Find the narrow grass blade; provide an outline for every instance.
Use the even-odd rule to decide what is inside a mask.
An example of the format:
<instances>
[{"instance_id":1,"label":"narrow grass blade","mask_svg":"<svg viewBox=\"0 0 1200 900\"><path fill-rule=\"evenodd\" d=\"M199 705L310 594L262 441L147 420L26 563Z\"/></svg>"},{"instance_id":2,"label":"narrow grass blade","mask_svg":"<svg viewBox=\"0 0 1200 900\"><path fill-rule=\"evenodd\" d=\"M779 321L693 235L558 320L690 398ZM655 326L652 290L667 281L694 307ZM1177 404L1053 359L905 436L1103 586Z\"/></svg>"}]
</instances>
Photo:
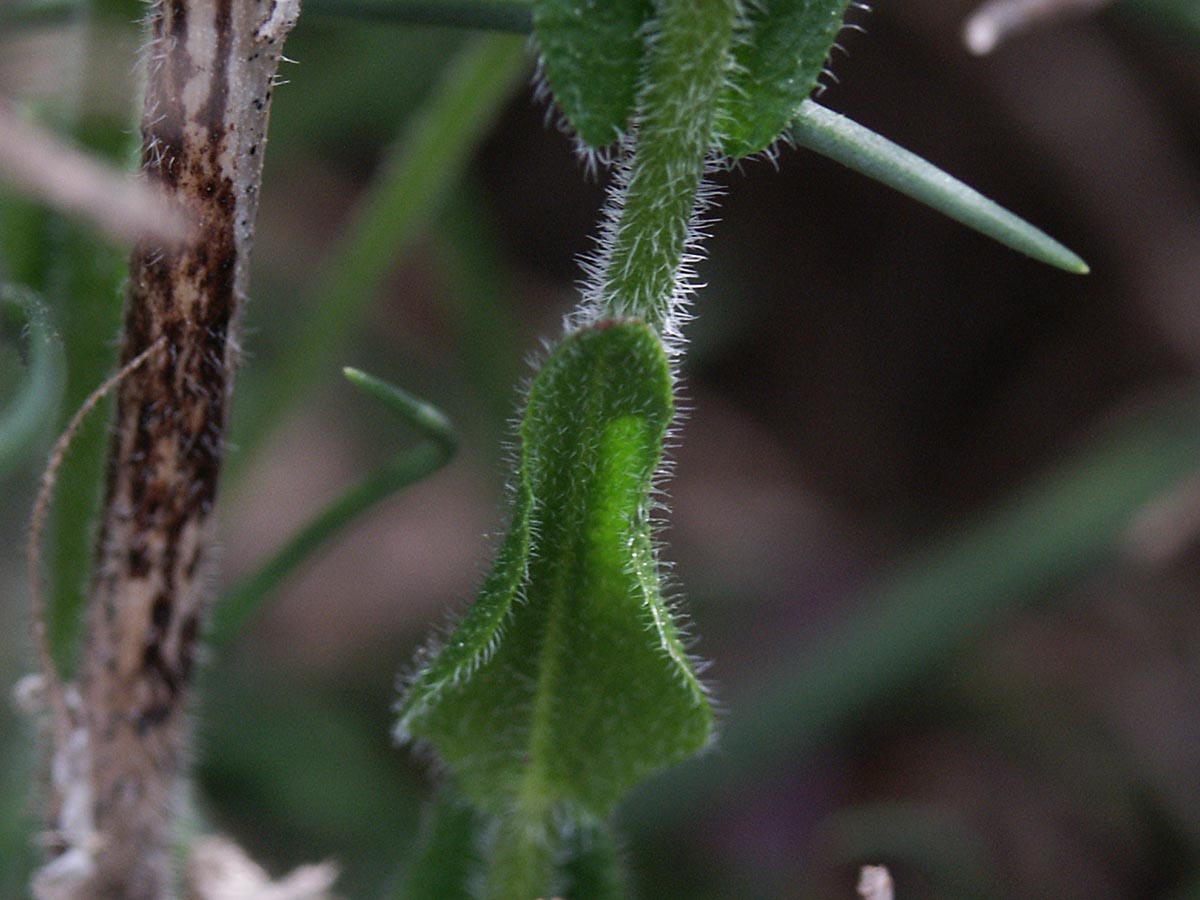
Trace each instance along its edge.
<instances>
[{"instance_id":1,"label":"narrow grass blade","mask_svg":"<svg viewBox=\"0 0 1200 900\"><path fill-rule=\"evenodd\" d=\"M47 434L47 427L55 421L64 391L66 378L66 365L62 344L53 333L46 310L32 293L12 287L1 287L0 292L0 306L15 312L28 336L28 371L17 394L0 414L0 478L22 462L31 452L38 439Z\"/></svg>"},{"instance_id":2,"label":"narrow grass blade","mask_svg":"<svg viewBox=\"0 0 1200 900\"><path fill-rule=\"evenodd\" d=\"M526 34L533 29L532 3L527 0L307 0L304 7L305 15L344 18L367 22L414 26L438 26Z\"/></svg>"},{"instance_id":3,"label":"narrow grass blade","mask_svg":"<svg viewBox=\"0 0 1200 900\"><path fill-rule=\"evenodd\" d=\"M794 141L919 201L1023 254L1073 274L1087 274L1090 268L1079 256L1046 234L913 153L902 148L872 131L807 99L801 105L790 131Z\"/></svg>"},{"instance_id":4,"label":"narrow grass blade","mask_svg":"<svg viewBox=\"0 0 1200 900\"><path fill-rule=\"evenodd\" d=\"M270 374L260 395L243 404L237 441L246 456L289 406L337 363L394 265L460 177L472 153L527 67L526 41L516 37L488 35L470 40L449 65L443 80L382 166L379 175L365 194L304 307L295 333L288 338L288 353Z\"/></svg>"},{"instance_id":5,"label":"narrow grass blade","mask_svg":"<svg viewBox=\"0 0 1200 900\"><path fill-rule=\"evenodd\" d=\"M227 645L257 613L269 593L331 538L365 512L397 491L422 479L444 466L455 453L457 442L452 426L440 411L400 390L358 370L344 369L345 377L358 388L379 400L423 435L429 442L401 453L350 489L289 540L266 564L232 589L216 607L209 643L218 647Z\"/></svg>"}]
</instances>

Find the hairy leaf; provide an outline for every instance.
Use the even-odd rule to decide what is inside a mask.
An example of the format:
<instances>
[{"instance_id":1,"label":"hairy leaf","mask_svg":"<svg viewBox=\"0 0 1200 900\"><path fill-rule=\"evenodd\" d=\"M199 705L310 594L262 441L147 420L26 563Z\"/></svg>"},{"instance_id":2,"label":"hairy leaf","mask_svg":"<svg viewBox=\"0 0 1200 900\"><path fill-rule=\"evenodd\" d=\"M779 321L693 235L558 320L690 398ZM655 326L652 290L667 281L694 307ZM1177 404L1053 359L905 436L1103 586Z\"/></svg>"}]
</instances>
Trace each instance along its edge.
<instances>
[{"instance_id":1,"label":"hairy leaf","mask_svg":"<svg viewBox=\"0 0 1200 900\"><path fill-rule=\"evenodd\" d=\"M588 146L598 149L612 144L625 129L634 110L644 47L643 27L654 11L652 0L534 0L534 28L541 50L545 75L558 105L577 134Z\"/></svg>"},{"instance_id":2,"label":"hairy leaf","mask_svg":"<svg viewBox=\"0 0 1200 900\"><path fill-rule=\"evenodd\" d=\"M636 320L608 320L568 336L546 361L534 380L520 433L520 455L512 523L493 570L471 610L440 651L415 677L400 707L399 736L432 743L474 803L506 817L498 841L537 856L537 830L549 833L555 812L564 809L605 815L625 790L655 770L693 754L709 740L713 716L663 597L650 532L650 491L673 412L672 378L662 344L650 328Z\"/></svg>"},{"instance_id":3,"label":"hairy leaf","mask_svg":"<svg viewBox=\"0 0 1200 900\"><path fill-rule=\"evenodd\" d=\"M723 152L736 159L762 150L778 138L790 123L798 107L812 92L843 22L849 0L753 0L747 4L741 35L734 51L737 65L723 98Z\"/></svg>"}]
</instances>

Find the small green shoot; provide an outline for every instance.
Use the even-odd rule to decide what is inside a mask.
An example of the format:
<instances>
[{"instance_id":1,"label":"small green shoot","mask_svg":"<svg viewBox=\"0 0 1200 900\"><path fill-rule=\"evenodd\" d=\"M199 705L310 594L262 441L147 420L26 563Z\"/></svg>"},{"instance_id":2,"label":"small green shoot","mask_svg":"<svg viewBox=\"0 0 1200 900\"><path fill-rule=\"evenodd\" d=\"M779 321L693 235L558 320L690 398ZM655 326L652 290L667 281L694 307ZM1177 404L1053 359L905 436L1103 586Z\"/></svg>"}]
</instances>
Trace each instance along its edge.
<instances>
[{"instance_id":1,"label":"small green shoot","mask_svg":"<svg viewBox=\"0 0 1200 900\"><path fill-rule=\"evenodd\" d=\"M282 581L336 534L368 510L401 489L421 480L444 466L456 452L457 439L450 423L439 410L395 387L356 369L346 368L343 374L353 385L376 399L420 432L428 441L415 448L401 452L336 500L284 544L268 562L229 591L215 609L209 644L221 648L231 642L257 613L267 597Z\"/></svg>"}]
</instances>

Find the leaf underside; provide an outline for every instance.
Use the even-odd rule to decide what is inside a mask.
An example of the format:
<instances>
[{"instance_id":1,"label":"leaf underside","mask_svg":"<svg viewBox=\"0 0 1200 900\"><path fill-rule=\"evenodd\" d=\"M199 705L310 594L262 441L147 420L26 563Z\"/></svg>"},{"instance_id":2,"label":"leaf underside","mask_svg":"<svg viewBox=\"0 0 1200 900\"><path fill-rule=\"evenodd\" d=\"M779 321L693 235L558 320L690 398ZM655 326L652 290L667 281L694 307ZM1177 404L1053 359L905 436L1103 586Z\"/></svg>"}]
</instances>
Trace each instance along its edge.
<instances>
[{"instance_id":1,"label":"leaf underside","mask_svg":"<svg viewBox=\"0 0 1200 900\"><path fill-rule=\"evenodd\" d=\"M766 149L787 128L800 104L807 99L815 87L843 22L849 0L757 0L748 3L739 41L734 48L735 66L722 103L723 153L732 158L739 158Z\"/></svg>"},{"instance_id":2,"label":"leaf underside","mask_svg":"<svg viewBox=\"0 0 1200 900\"><path fill-rule=\"evenodd\" d=\"M533 382L520 434L521 447L512 525L478 599L439 653L414 679L400 707L399 736L433 744L467 795L484 808L497 812L517 807L538 817L561 805L604 816L626 790L655 770L693 754L707 742L712 728L712 711L686 655L662 594L650 533L649 495L673 412L671 372L659 339L647 326L635 320L610 320L570 335L552 353Z\"/></svg>"},{"instance_id":3,"label":"leaf underside","mask_svg":"<svg viewBox=\"0 0 1200 900\"><path fill-rule=\"evenodd\" d=\"M536 0L534 7L534 27L540 47L545 75L558 105L579 138L594 150L611 145L625 130L633 113L640 75L644 45L643 27L654 11L652 0Z\"/></svg>"}]
</instances>

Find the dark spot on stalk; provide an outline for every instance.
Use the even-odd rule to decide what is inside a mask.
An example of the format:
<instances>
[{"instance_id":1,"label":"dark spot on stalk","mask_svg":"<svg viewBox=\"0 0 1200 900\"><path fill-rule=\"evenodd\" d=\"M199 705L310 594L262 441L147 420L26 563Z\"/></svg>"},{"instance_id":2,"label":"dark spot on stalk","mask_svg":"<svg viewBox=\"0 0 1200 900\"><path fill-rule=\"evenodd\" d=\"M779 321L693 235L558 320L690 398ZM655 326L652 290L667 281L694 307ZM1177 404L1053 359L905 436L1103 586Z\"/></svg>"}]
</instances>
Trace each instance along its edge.
<instances>
[{"instance_id":1,"label":"dark spot on stalk","mask_svg":"<svg viewBox=\"0 0 1200 900\"><path fill-rule=\"evenodd\" d=\"M169 718L172 710L171 705L167 703L159 702L153 704L142 711L135 723L135 729L140 736L161 725Z\"/></svg>"},{"instance_id":2,"label":"dark spot on stalk","mask_svg":"<svg viewBox=\"0 0 1200 900\"><path fill-rule=\"evenodd\" d=\"M152 605L151 612L151 623L156 629L165 630L169 624L172 616L172 611L173 605L170 598L166 594L160 593L156 597Z\"/></svg>"},{"instance_id":3,"label":"dark spot on stalk","mask_svg":"<svg viewBox=\"0 0 1200 900\"><path fill-rule=\"evenodd\" d=\"M150 565L145 546L142 544L134 544L130 549L128 553L127 567L130 577L138 579L145 578L149 573L150 569Z\"/></svg>"}]
</instances>

